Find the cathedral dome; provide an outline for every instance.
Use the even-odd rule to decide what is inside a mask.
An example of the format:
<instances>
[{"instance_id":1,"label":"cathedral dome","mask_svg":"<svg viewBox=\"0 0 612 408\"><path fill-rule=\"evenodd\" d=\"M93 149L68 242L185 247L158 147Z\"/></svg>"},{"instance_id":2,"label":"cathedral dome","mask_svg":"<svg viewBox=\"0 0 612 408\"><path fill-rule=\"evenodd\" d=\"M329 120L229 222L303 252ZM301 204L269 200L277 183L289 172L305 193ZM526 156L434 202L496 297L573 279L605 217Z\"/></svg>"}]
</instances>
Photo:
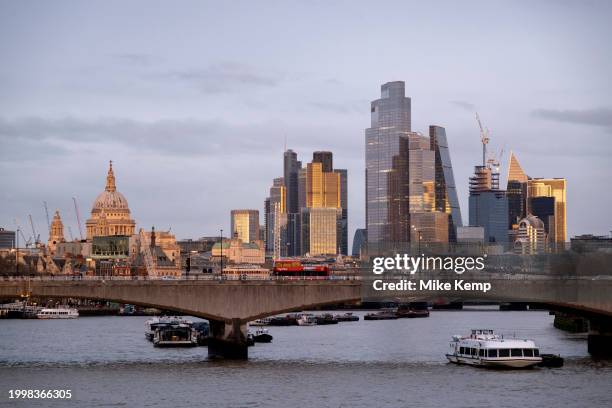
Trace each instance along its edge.
<instances>
[{"instance_id":1,"label":"cathedral dome","mask_svg":"<svg viewBox=\"0 0 612 408\"><path fill-rule=\"evenodd\" d=\"M93 212L104 210L105 212L119 210L125 210L129 211L129 208L127 200L124 195L117 191L116 190L115 179L111 161L107 176L107 180L105 190L100 194L97 197L93 204L92 211Z\"/></svg>"},{"instance_id":2,"label":"cathedral dome","mask_svg":"<svg viewBox=\"0 0 612 408\"><path fill-rule=\"evenodd\" d=\"M130 218L130 211L127 200L124 195L116 190L115 179L111 160L106 180L106 185L105 189L96 199L93 204L91 212L91 217L86 221L87 239L90 240L95 237L118 236L130 236L134 234L136 224L134 220Z\"/></svg>"},{"instance_id":3,"label":"cathedral dome","mask_svg":"<svg viewBox=\"0 0 612 408\"><path fill-rule=\"evenodd\" d=\"M125 210L129 209L127 200L120 192L114 191L105 191L98 195L98 196L94 202L92 210L106 210L104 211L113 210Z\"/></svg>"}]
</instances>

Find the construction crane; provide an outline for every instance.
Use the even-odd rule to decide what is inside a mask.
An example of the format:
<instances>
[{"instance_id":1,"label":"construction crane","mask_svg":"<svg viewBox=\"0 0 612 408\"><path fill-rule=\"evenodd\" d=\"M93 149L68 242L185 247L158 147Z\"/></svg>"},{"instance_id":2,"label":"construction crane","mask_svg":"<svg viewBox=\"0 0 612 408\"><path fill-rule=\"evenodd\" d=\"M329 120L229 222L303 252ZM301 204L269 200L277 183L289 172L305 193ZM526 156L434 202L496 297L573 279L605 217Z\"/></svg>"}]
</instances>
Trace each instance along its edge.
<instances>
[{"instance_id":1,"label":"construction crane","mask_svg":"<svg viewBox=\"0 0 612 408\"><path fill-rule=\"evenodd\" d=\"M17 233L15 246L18 247L18 239L20 235L22 239L26 248L30 245L31 239L26 239L25 234L24 236L23 231L20 226L17 219L14 219L14 223L16 228Z\"/></svg>"},{"instance_id":2,"label":"construction crane","mask_svg":"<svg viewBox=\"0 0 612 408\"><path fill-rule=\"evenodd\" d=\"M490 139L489 133L489 129L488 128L484 128L482 124L479 116L477 112L476 111L475 116L480 129L481 140L483 148L482 157L483 167L487 166L486 165L486 147Z\"/></svg>"},{"instance_id":3,"label":"construction crane","mask_svg":"<svg viewBox=\"0 0 612 408\"><path fill-rule=\"evenodd\" d=\"M46 201L43 201L43 205L45 210L47 225L48 223L48 229L50 233L50 219L48 210L47 203Z\"/></svg>"},{"instance_id":4,"label":"construction crane","mask_svg":"<svg viewBox=\"0 0 612 408\"><path fill-rule=\"evenodd\" d=\"M33 234L33 238L36 245L37 247L40 242L40 237L36 232L31 214L28 215L32 230Z\"/></svg>"},{"instance_id":5,"label":"construction crane","mask_svg":"<svg viewBox=\"0 0 612 408\"><path fill-rule=\"evenodd\" d=\"M76 197L73 197L73 199L76 215L80 239L81 241L83 240L81 223L79 210Z\"/></svg>"}]
</instances>

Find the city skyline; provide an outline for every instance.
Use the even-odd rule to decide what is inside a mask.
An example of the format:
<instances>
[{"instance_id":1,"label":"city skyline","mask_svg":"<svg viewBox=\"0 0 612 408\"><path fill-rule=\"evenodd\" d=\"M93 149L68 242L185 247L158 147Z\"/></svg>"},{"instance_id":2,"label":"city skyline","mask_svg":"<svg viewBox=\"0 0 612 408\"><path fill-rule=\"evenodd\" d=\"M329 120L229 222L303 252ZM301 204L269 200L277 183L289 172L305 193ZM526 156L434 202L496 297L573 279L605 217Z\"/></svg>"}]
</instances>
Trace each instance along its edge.
<instances>
[{"instance_id":1,"label":"city skyline","mask_svg":"<svg viewBox=\"0 0 612 408\"><path fill-rule=\"evenodd\" d=\"M71 197L78 197L82 217L100 190L109 159L114 159L120 190L128 196L137 227L171 229L180 238L196 238L229 229L229 210L236 208L261 208L272 178L281 174L284 140L304 161L312 151L330 150L340 167L349 169L349 242L356 228L365 227L363 129L368 126L369 101L377 97L381 83L397 80L406 81L406 95L412 99L413 129L426 135L430 123L445 127L464 221L467 217L467 180L480 155L480 141L473 113L477 109L492 132L492 150L514 150L529 175L567 178L567 237L584 233L606 234L611 226L601 219L611 201L611 193L604 189L596 202L586 202L592 185L605 185L609 171L611 111L606 98L609 92L605 74L612 58L606 46L605 3L582 8L543 2L526 11L515 5L506 5L494 15L487 6L462 7L457 12L495 17L496 26L461 33L456 40L449 35L459 22L444 14L438 31L426 29L427 47L414 36L425 26L418 19L433 11L428 6L396 5L413 25L395 25L396 16L383 15L389 22L380 34L352 29L356 21L383 18L382 12L358 5L346 15L341 28L334 28L333 19L342 9L330 6L314 37L323 36L336 47L312 51L306 25L318 19L322 10L313 6L304 11L305 19L293 29L282 19L265 28L270 19L290 12L284 5L256 22L261 29L252 41L273 44L257 56L241 43L245 30L221 40L202 55L173 49L171 40L194 50L228 19L249 16L249 8L221 10L217 22L209 17L210 5L196 6L193 15L176 9L167 16L168 20L184 18L192 36L173 26L159 42L149 41L162 11L147 10L139 21L143 27L126 42L108 41L129 31L130 23L92 5L34 9L18 4L2 4L1 46L7 59L0 76L5 92L0 101L0 118L2 205L0 209L0 226L14 230L13 218L18 218L24 232L29 230L27 216L31 213L43 241L47 232L43 201L47 201L51 215L58 207L65 225L77 230ZM388 39L392 33L418 40L405 44L411 56L399 56L392 52L401 42L390 44L389 50L378 50L377 61L356 64L356 55L366 55L380 35ZM519 49L501 41L509 35L525 35L511 27L513 18L520 18L529 30L530 41ZM329 60L329 65L304 64L303 53L315 61ZM110 22L117 28L114 36L106 37L105 29ZM438 51L433 61L423 59L432 48ZM285 61L269 60L274 53L286 55ZM453 46L467 54L457 60ZM485 68L479 55L486 52L489 57ZM17 25L27 14L32 18L22 27ZM56 52L52 44L60 41L65 48ZM209 26L195 29L198 21L209 21ZM341 47L349 47L351 56L342 54ZM234 52L226 52L227 45L236 45ZM284 31L288 41L276 35ZM564 31L571 24L572 36ZM551 48L550 37L558 39ZM100 21L89 20L99 14Z\"/></svg>"}]
</instances>

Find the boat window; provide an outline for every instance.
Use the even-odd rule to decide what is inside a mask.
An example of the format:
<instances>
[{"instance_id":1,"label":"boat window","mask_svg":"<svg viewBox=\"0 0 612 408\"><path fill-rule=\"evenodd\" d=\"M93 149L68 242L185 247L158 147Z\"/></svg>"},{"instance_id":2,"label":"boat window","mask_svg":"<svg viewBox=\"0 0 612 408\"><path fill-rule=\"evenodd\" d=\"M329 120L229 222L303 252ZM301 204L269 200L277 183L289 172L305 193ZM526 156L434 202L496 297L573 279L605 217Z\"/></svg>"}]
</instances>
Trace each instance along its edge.
<instances>
[{"instance_id":1,"label":"boat window","mask_svg":"<svg viewBox=\"0 0 612 408\"><path fill-rule=\"evenodd\" d=\"M471 348L471 354L474 356L478 355L477 354L477 349L475 348Z\"/></svg>"},{"instance_id":2,"label":"boat window","mask_svg":"<svg viewBox=\"0 0 612 408\"><path fill-rule=\"evenodd\" d=\"M489 349L488 352L488 357L497 357L498 355L498 350L496 349Z\"/></svg>"},{"instance_id":3,"label":"boat window","mask_svg":"<svg viewBox=\"0 0 612 408\"><path fill-rule=\"evenodd\" d=\"M479 356L481 357L485 357L485 351L484 349L480 349L479 352Z\"/></svg>"},{"instance_id":4,"label":"boat window","mask_svg":"<svg viewBox=\"0 0 612 408\"><path fill-rule=\"evenodd\" d=\"M535 348L534 350L533 348L534 356L537 357L539 356L539 349Z\"/></svg>"},{"instance_id":5,"label":"boat window","mask_svg":"<svg viewBox=\"0 0 612 408\"><path fill-rule=\"evenodd\" d=\"M514 357L522 357L522 349L511 349L511 356Z\"/></svg>"},{"instance_id":6,"label":"boat window","mask_svg":"<svg viewBox=\"0 0 612 408\"><path fill-rule=\"evenodd\" d=\"M510 355L510 349L499 349L499 357L509 357Z\"/></svg>"},{"instance_id":7,"label":"boat window","mask_svg":"<svg viewBox=\"0 0 612 408\"><path fill-rule=\"evenodd\" d=\"M533 349L523 349L523 355L526 357L533 357Z\"/></svg>"},{"instance_id":8,"label":"boat window","mask_svg":"<svg viewBox=\"0 0 612 408\"><path fill-rule=\"evenodd\" d=\"M464 347L460 347L460 354L467 354L465 353L465 349Z\"/></svg>"}]
</instances>

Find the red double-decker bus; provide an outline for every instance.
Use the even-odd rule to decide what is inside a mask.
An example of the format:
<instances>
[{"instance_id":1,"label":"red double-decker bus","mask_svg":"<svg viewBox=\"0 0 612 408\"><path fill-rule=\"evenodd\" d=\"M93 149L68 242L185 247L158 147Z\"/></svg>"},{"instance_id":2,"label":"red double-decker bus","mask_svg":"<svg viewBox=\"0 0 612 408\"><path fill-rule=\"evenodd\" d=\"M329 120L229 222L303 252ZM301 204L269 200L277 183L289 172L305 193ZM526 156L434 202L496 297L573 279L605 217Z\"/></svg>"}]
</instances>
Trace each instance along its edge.
<instances>
[{"instance_id":1,"label":"red double-decker bus","mask_svg":"<svg viewBox=\"0 0 612 408\"><path fill-rule=\"evenodd\" d=\"M274 261L273 272L273 276L300 277L306 276L311 277L325 277L329 276L329 267L325 264L318 264L302 263L302 261L293 259L280 259Z\"/></svg>"}]
</instances>

